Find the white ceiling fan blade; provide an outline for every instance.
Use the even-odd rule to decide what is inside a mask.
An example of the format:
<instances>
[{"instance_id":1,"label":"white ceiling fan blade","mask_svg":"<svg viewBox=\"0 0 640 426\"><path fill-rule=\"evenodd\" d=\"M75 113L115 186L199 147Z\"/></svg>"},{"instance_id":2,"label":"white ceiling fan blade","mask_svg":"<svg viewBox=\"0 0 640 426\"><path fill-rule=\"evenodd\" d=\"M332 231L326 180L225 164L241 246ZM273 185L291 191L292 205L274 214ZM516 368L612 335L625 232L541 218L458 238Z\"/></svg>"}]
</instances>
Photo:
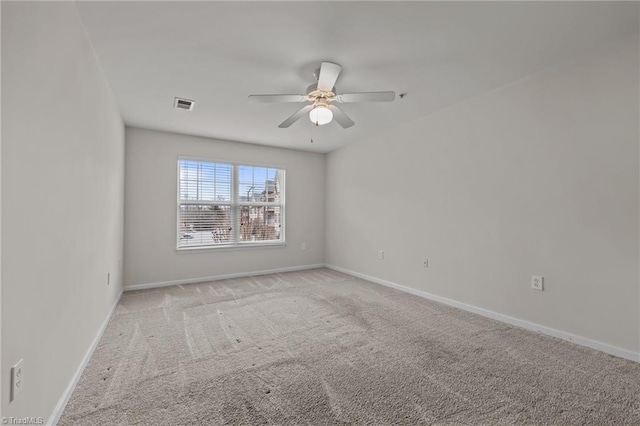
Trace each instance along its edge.
<instances>
[{"instance_id":1,"label":"white ceiling fan blade","mask_svg":"<svg viewBox=\"0 0 640 426\"><path fill-rule=\"evenodd\" d=\"M274 95L268 94L266 95L249 95L248 100L252 102L259 103L275 103L298 102L303 102L307 101L307 95L294 95L280 94Z\"/></svg>"},{"instance_id":2,"label":"white ceiling fan blade","mask_svg":"<svg viewBox=\"0 0 640 426\"><path fill-rule=\"evenodd\" d=\"M333 119L345 129L351 127L355 124L342 110L335 105L329 105L328 107L333 113Z\"/></svg>"},{"instance_id":3,"label":"white ceiling fan blade","mask_svg":"<svg viewBox=\"0 0 640 426\"><path fill-rule=\"evenodd\" d=\"M342 68L340 65L328 62L322 62L318 78L318 90L324 91L328 92L332 90L340 73Z\"/></svg>"},{"instance_id":4,"label":"white ceiling fan blade","mask_svg":"<svg viewBox=\"0 0 640 426\"><path fill-rule=\"evenodd\" d=\"M289 127L313 108L313 105L306 105L300 109L284 121L277 127L281 128L287 128Z\"/></svg>"},{"instance_id":5,"label":"white ceiling fan blade","mask_svg":"<svg viewBox=\"0 0 640 426\"><path fill-rule=\"evenodd\" d=\"M385 91L383 92L372 92L352 93L348 93L336 95L335 101L342 103L367 102L389 102L395 100L395 92L391 91Z\"/></svg>"}]
</instances>

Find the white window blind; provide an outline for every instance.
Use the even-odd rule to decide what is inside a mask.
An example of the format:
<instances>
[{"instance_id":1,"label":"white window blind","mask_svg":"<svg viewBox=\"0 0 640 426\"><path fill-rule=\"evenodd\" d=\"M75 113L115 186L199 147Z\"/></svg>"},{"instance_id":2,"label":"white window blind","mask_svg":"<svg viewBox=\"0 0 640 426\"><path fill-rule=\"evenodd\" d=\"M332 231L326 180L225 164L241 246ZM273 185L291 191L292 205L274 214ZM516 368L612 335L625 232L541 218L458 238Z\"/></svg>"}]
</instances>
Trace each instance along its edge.
<instances>
[{"instance_id":1,"label":"white window blind","mask_svg":"<svg viewBox=\"0 0 640 426\"><path fill-rule=\"evenodd\" d=\"M179 159L178 164L178 205L177 248L181 249L270 244L284 242L284 170L274 168L218 163L197 160Z\"/></svg>"}]
</instances>

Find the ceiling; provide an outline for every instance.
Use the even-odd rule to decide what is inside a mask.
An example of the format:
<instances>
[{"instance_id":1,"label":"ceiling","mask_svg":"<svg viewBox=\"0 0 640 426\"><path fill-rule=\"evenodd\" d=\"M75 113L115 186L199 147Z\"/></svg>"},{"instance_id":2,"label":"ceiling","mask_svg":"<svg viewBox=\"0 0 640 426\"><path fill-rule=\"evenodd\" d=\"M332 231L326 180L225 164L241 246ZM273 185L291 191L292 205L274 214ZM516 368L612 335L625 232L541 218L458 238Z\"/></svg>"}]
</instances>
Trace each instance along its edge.
<instances>
[{"instance_id":1,"label":"ceiling","mask_svg":"<svg viewBox=\"0 0 640 426\"><path fill-rule=\"evenodd\" d=\"M271 2L78 2L77 6L127 125L221 139L321 152L331 151L355 140L362 139L460 101L514 81L638 31L638 3L632 2ZM317 128L305 117L286 130L277 125L299 108L298 104L256 104L247 102L248 94L304 94L305 88L314 82L313 71L325 60L342 64L343 71L336 85L338 92L385 91L407 92L407 96L390 103L346 104L340 106L357 124L346 130L334 122ZM172 108L175 96L197 101L192 112Z\"/></svg>"}]
</instances>

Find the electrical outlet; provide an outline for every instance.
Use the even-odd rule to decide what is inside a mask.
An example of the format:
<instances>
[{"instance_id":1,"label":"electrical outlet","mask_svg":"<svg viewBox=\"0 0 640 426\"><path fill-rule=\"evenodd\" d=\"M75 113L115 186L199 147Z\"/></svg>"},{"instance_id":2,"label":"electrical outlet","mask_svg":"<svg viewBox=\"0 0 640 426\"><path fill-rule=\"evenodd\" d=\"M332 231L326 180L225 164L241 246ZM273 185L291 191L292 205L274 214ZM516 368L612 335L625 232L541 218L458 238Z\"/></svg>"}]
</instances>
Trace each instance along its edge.
<instances>
[{"instance_id":1,"label":"electrical outlet","mask_svg":"<svg viewBox=\"0 0 640 426\"><path fill-rule=\"evenodd\" d=\"M10 402L14 400L19 392L20 392L23 386L23 361L22 359L11 368L11 383Z\"/></svg>"},{"instance_id":2,"label":"electrical outlet","mask_svg":"<svg viewBox=\"0 0 640 426\"><path fill-rule=\"evenodd\" d=\"M544 278L545 277L532 275L531 280L531 288L535 290L542 291L544 291Z\"/></svg>"},{"instance_id":3,"label":"electrical outlet","mask_svg":"<svg viewBox=\"0 0 640 426\"><path fill-rule=\"evenodd\" d=\"M385 259L384 258L384 251L380 250L378 252L378 258L381 260Z\"/></svg>"},{"instance_id":4,"label":"electrical outlet","mask_svg":"<svg viewBox=\"0 0 640 426\"><path fill-rule=\"evenodd\" d=\"M428 268L429 266L429 260L430 259L426 258L423 260L422 267L424 268Z\"/></svg>"},{"instance_id":5,"label":"electrical outlet","mask_svg":"<svg viewBox=\"0 0 640 426\"><path fill-rule=\"evenodd\" d=\"M301 243L301 248L302 250L306 250L307 248L307 244L308 243L305 242Z\"/></svg>"}]
</instances>

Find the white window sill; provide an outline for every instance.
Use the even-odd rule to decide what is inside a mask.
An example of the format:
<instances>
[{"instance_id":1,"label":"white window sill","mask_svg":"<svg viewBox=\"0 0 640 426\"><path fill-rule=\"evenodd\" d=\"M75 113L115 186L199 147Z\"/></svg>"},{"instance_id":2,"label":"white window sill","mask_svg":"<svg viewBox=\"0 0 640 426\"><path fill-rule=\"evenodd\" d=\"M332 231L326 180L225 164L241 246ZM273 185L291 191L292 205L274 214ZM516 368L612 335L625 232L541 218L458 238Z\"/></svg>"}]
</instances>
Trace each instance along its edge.
<instances>
[{"instance_id":1,"label":"white window sill","mask_svg":"<svg viewBox=\"0 0 640 426\"><path fill-rule=\"evenodd\" d=\"M246 243L235 245L223 245L215 247L207 246L209 247L192 247L176 248L176 254L184 254L204 252L234 251L248 249L253 250L253 249L276 248L283 248L287 246L286 242L275 242L273 243Z\"/></svg>"}]
</instances>

